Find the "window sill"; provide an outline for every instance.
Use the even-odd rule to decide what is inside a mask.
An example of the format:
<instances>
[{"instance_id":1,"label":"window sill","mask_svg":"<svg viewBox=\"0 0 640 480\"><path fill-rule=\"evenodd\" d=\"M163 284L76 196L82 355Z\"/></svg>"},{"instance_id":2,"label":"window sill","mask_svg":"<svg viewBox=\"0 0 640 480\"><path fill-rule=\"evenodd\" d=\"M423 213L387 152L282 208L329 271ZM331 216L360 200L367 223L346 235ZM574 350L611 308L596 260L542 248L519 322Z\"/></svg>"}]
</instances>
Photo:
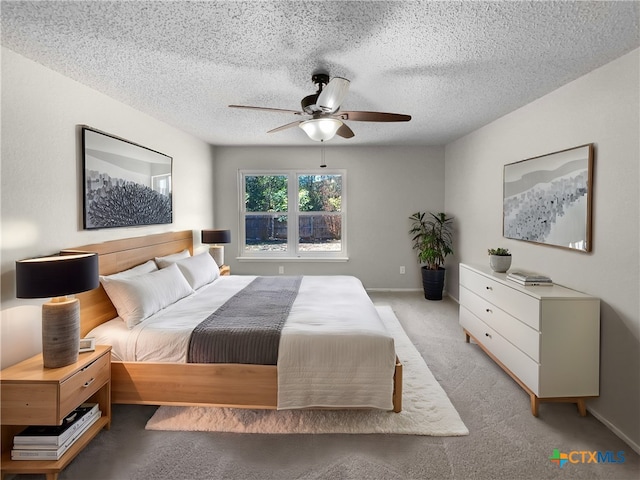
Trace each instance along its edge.
<instances>
[{"instance_id":1,"label":"window sill","mask_svg":"<svg viewBox=\"0 0 640 480\"><path fill-rule=\"evenodd\" d=\"M281 257L236 257L237 262L307 262L311 263L320 262L348 262L350 258L346 257L288 257L285 256Z\"/></svg>"}]
</instances>

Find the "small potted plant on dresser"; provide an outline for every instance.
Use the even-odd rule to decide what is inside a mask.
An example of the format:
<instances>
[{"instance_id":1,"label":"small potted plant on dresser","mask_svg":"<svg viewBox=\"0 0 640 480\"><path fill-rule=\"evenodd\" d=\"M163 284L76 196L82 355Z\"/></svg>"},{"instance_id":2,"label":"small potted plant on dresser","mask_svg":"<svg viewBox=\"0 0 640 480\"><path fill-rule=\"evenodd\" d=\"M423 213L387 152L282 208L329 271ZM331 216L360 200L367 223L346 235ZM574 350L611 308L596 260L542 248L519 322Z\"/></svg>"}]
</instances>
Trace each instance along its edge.
<instances>
[{"instance_id":1,"label":"small potted plant on dresser","mask_svg":"<svg viewBox=\"0 0 640 480\"><path fill-rule=\"evenodd\" d=\"M488 253L490 258L490 266L494 272L499 272L504 273L510 268L511 264L512 258L511 254L508 249L498 247L500 248L488 249Z\"/></svg>"},{"instance_id":2,"label":"small potted plant on dresser","mask_svg":"<svg viewBox=\"0 0 640 480\"><path fill-rule=\"evenodd\" d=\"M409 232L412 237L413 249L417 251L418 262L425 264L421 268L422 280L425 298L429 300L441 300L444 286L445 273L444 262L446 256L453 253L452 247L453 237L453 217L447 217L445 213L436 213L416 212L408 218L413 222Z\"/></svg>"}]
</instances>

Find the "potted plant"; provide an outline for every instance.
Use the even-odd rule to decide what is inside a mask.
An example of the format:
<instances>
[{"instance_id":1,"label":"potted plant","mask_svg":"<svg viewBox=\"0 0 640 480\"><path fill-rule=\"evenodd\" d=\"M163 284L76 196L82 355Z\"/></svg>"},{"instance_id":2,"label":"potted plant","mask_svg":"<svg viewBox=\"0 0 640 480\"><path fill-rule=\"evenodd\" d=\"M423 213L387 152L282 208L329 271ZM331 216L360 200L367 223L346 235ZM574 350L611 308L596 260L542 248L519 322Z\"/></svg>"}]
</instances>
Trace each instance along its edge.
<instances>
[{"instance_id":1,"label":"potted plant","mask_svg":"<svg viewBox=\"0 0 640 480\"><path fill-rule=\"evenodd\" d=\"M498 247L500 248L488 249L488 253L490 257L490 266L494 272L506 272L510 267L512 258L511 254L508 249Z\"/></svg>"},{"instance_id":2,"label":"potted plant","mask_svg":"<svg viewBox=\"0 0 640 480\"><path fill-rule=\"evenodd\" d=\"M453 217L447 217L445 213L416 212L408 218L413 222L409 233L412 237L413 249L417 251L418 261L422 264L421 271L425 298L429 300L441 300L444 286L445 271L444 266L445 257L453 253L452 247L453 237Z\"/></svg>"}]
</instances>

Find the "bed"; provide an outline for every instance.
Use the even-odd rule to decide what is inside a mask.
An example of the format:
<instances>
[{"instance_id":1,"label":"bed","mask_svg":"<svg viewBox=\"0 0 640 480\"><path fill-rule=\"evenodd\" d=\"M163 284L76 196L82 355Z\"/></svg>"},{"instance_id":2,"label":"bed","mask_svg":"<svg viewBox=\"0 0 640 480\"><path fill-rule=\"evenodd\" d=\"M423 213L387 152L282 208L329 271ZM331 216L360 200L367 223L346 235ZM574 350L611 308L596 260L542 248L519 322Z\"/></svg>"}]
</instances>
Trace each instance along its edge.
<instances>
[{"instance_id":1,"label":"bed","mask_svg":"<svg viewBox=\"0 0 640 480\"><path fill-rule=\"evenodd\" d=\"M123 348L114 348L116 354L112 364L112 402L124 404L173 405L202 405L264 409L289 408L382 408L357 399L354 404L317 405L283 402L286 375L283 367L282 348L277 365L238 363L185 363L180 353L171 358L154 358L152 347L145 353L130 349L131 344L153 343L155 328L145 320L143 328L132 329L136 335L147 335L148 340L122 341ZM66 250L95 252L99 254L101 275L109 276L143 264L154 258L171 255L186 249L193 255L193 234L189 231L165 233L82 246ZM120 325L121 331L123 323L109 297L102 286L94 290L77 295L81 305L81 333L83 337L92 332L101 344L104 332L110 324ZM283 330L281 346L292 339L307 341L305 329L309 329L308 314L309 303L328 303L324 297L308 294L323 290L320 277L302 277L298 294ZM389 409L397 412L401 411L402 383L402 366L394 354L389 379ZM254 278L247 276L231 276L218 278L210 290L227 291L227 297L237 291ZM340 373L343 365L334 363L336 385L344 381ZM331 372L327 367L323 373L327 389L331 389ZM348 280L348 278L329 277L329 284ZM162 324L164 313L149 317ZM204 287L197 291L194 297L208 289ZM349 308L342 297L342 308ZM298 343L298 350L306 350L299 346L311 344ZM334 290L326 295L337 297Z\"/></svg>"}]
</instances>

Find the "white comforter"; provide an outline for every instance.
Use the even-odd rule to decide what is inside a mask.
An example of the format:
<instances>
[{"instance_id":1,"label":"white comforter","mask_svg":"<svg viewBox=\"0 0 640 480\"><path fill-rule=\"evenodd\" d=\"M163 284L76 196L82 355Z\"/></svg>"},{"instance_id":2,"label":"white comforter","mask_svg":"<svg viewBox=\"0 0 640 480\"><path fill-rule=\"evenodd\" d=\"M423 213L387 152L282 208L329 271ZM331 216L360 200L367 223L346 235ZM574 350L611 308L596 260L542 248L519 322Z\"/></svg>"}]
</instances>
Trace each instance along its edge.
<instances>
[{"instance_id":1,"label":"white comforter","mask_svg":"<svg viewBox=\"0 0 640 480\"><path fill-rule=\"evenodd\" d=\"M305 276L282 332L279 349L278 366L278 409L287 409L311 407L363 407L391 409L395 360L394 339L386 330L376 310L358 279L347 276ZM96 343L112 345L114 358L125 361L159 362L186 362L190 332L228 299L251 282L255 276L223 276L190 296L168 307L130 329L118 318L98 326L87 335L96 337Z\"/></svg>"}]
</instances>

